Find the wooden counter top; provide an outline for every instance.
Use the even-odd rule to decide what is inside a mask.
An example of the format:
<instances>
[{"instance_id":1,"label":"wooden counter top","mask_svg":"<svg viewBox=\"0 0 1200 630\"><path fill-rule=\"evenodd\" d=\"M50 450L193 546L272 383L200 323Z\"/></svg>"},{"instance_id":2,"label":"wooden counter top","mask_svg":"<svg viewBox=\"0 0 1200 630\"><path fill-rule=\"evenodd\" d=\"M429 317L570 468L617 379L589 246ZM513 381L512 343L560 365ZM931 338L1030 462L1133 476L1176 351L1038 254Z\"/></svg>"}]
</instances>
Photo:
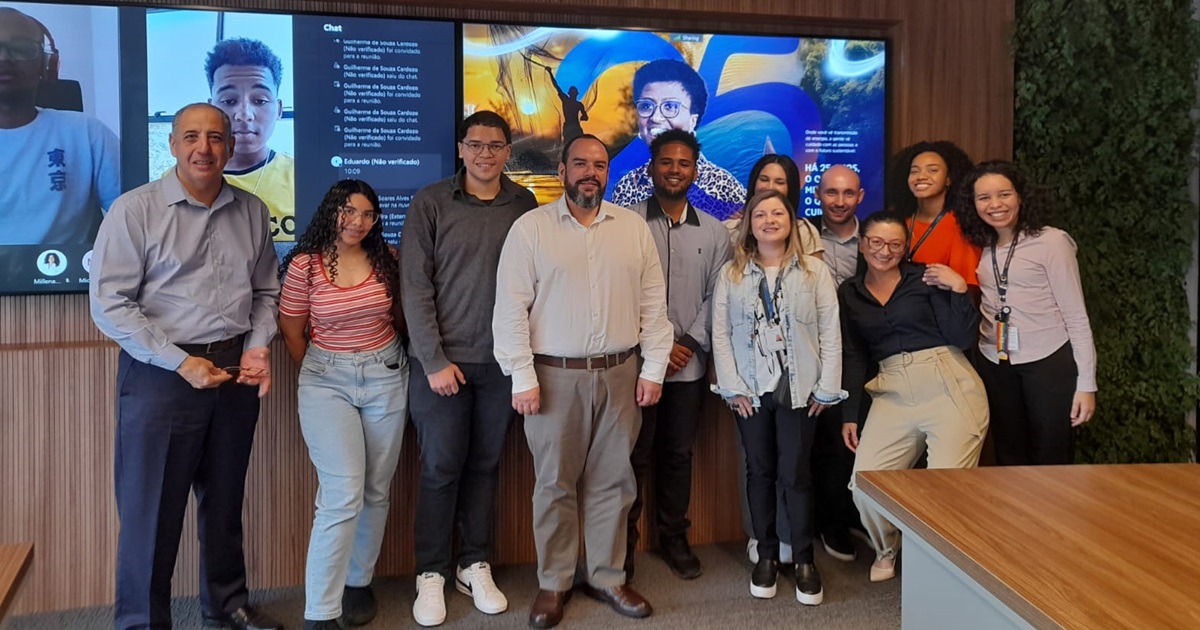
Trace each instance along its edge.
<instances>
[{"instance_id":1,"label":"wooden counter top","mask_svg":"<svg viewBox=\"0 0 1200 630\"><path fill-rule=\"evenodd\" d=\"M9 605L32 558L33 543L12 544L0 545L0 620L2 620Z\"/></svg>"},{"instance_id":2,"label":"wooden counter top","mask_svg":"<svg viewBox=\"0 0 1200 630\"><path fill-rule=\"evenodd\" d=\"M1200 628L1200 465L1193 464L1029 467L995 467L959 470L872 471L859 473L858 487L897 518L896 525L917 535L1036 628L1100 629L1105 628L1169 629Z\"/></svg>"}]
</instances>

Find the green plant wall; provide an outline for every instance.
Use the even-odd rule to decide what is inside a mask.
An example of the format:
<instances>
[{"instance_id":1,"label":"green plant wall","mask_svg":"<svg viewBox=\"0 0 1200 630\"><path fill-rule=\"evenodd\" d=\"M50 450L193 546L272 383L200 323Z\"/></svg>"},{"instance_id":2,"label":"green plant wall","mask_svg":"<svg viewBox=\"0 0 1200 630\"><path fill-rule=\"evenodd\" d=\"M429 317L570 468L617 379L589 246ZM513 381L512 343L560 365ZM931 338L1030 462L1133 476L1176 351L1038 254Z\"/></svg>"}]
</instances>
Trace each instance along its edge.
<instances>
[{"instance_id":1,"label":"green plant wall","mask_svg":"<svg viewBox=\"0 0 1200 630\"><path fill-rule=\"evenodd\" d=\"M1197 355L1189 342L1190 318L1184 283L1191 259L1198 210L1187 198L1197 130L1191 114L1197 103L1197 62L1200 46L1191 0L1018 0L1013 38L1016 64L1015 161L1048 190L1055 207L1055 223L1073 235L1079 246L1078 257L1099 358L1097 416L1078 433L1078 460L1091 463L1188 461L1196 444L1193 430L1185 423L1185 414L1196 409L1198 387L1188 368Z\"/></svg>"}]
</instances>

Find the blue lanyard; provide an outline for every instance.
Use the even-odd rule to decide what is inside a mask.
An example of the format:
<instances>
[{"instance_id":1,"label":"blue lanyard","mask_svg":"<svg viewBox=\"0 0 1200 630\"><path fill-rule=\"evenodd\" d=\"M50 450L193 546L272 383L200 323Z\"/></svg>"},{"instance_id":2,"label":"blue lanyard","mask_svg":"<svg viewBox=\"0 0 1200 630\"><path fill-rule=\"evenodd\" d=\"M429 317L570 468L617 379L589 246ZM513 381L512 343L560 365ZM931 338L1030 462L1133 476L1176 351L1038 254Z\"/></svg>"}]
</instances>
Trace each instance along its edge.
<instances>
[{"instance_id":1,"label":"blue lanyard","mask_svg":"<svg viewBox=\"0 0 1200 630\"><path fill-rule=\"evenodd\" d=\"M780 319L778 315L772 295L769 291L767 286L765 274L760 280L760 299L762 300L767 318L774 323L779 323ZM781 267L775 282L775 290L774 295L775 299L779 299L781 288L781 284L783 272L783 268Z\"/></svg>"}]
</instances>

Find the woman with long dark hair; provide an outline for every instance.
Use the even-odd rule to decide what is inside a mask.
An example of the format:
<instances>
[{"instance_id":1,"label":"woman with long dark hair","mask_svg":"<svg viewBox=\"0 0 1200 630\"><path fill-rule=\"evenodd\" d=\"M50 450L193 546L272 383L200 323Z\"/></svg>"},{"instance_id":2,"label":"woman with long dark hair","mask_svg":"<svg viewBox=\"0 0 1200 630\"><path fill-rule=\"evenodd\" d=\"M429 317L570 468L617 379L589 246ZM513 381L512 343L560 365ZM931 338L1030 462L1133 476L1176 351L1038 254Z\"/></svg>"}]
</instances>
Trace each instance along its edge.
<instances>
[{"instance_id":1,"label":"woman with long dark hair","mask_svg":"<svg viewBox=\"0 0 1200 630\"><path fill-rule=\"evenodd\" d=\"M755 163L750 172L747 184L748 197L752 197L758 193L771 190L781 193L794 211L798 210L802 185L798 166L789 156L781 154L765 154ZM803 253L821 259L824 249L820 236L812 224L800 217L795 217L797 232ZM724 223L731 232L731 237L736 240L744 210L737 213Z\"/></svg>"},{"instance_id":2,"label":"woman with long dark hair","mask_svg":"<svg viewBox=\"0 0 1200 630\"><path fill-rule=\"evenodd\" d=\"M976 466L988 424L988 407L982 383L962 351L975 345L980 316L969 295L967 281L954 270L943 264L922 265L904 261L908 236L905 221L894 213L875 212L860 223L860 248L867 262L866 272L846 280L838 289L843 335L843 386L850 392L843 414L843 438L847 448L856 453L853 471L911 469L927 446L929 468L967 468ZM870 571L871 582L892 579L900 540L898 529L867 504L856 487L853 495L877 555ZM860 433L856 420L863 391L871 394L871 406ZM866 377L872 365L878 366L878 375L867 383Z\"/></svg>"},{"instance_id":3,"label":"woman with long dark hair","mask_svg":"<svg viewBox=\"0 0 1200 630\"><path fill-rule=\"evenodd\" d=\"M985 251L977 269L982 293L978 370L988 391L997 464L1004 465L1072 464L1074 457L1073 428L1089 421L1095 411L1096 353L1081 286L1075 242L1066 232L1049 225L1050 211L1019 169L1005 160L980 163L963 181L963 207L972 206L975 212L963 212L961 224L965 236Z\"/></svg>"},{"instance_id":4,"label":"woman with long dark hair","mask_svg":"<svg viewBox=\"0 0 1200 630\"><path fill-rule=\"evenodd\" d=\"M359 180L341 180L328 191L310 224L280 267L284 277L280 308L280 329L291 357L299 364L298 407L302 432L319 479L314 520L306 566L305 630L333 630L341 627L338 618L354 626L372 620L377 607L370 585L388 514L390 485L399 459L405 420L408 364L402 348L403 322L400 305L397 253L383 239L378 198L371 186Z\"/></svg>"},{"instance_id":5,"label":"woman with long dark hair","mask_svg":"<svg viewBox=\"0 0 1200 630\"><path fill-rule=\"evenodd\" d=\"M772 190L757 193L748 201L732 259L721 271L713 292L712 345L718 383L714 390L723 397L736 416L747 468L746 490L758 556L751 578L751 595L764 598L775 596L781 543L777 525L777 484L786 495L786 519L795 567L797 600L806 605L820 605L824 594L813 557L813 490L809 460L819 412L846 397L840 387L841 351L835 283L826 266L802 252L794 212L783 193Z\"/></svg>"},{"instance_id":6,"label":"woman with long dark hair","mask_svg":"<svg viewBox=\"0 0 1200 630\"><path fill-rule=\"evenodd\" d=\"M959 227L962 208L957 207L959 199L956 193L961 182L974 165L961 148L947 141L917 143L901 150L894 159L888 181L888 195L894 211L905 220L910 239L906 260L919 263L947 265L966 280L971 287L977 287L976 268L980 258L980 249L963 237Z\"/></svg>"}]
</instances>

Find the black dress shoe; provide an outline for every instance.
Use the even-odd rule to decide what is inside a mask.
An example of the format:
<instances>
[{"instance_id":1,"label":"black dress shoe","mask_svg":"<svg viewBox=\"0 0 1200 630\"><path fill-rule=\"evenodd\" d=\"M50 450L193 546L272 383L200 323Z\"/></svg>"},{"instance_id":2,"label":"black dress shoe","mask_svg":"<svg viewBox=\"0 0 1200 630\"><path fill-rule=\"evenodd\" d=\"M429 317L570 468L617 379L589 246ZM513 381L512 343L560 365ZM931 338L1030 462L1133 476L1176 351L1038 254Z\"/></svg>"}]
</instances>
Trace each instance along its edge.
<instances>
[{"instance_id":1,"label":"black dress shoe","mask_svg":"<svg viewBox=\"0 0 1200 630\"><path fill-rule=\"evenodd\" d=\"M673 573L679 577L686 580L696 579L702 575L702 567L699 560L692 551L685 536L676 536L661 540L660 552L664 560Z\"/></svg>"},{"instance_id":2,"label":"black dress shoe","mask_svg":"<svg viewBox=\"0 0 1200 630\"><path fill-rule=\"evenodd\" d=\"M562 621L564 605L571 599L572 590L562 591L539 590L531 607L529 618L529 626L536 629L552 628Z\"/></svg>"},{"instance_id":3,"label":"black dress shoe","mask_svg":"<svg viewBox=\"0 0 1200 630\"><path fill-rule=\"evenodd\" d=\"M366 625L375 618L377 611L377 603L372 589L370 585L362 587L345 586L342 602L343 619L349 625Z\"/></svg>"},{"instance_id":4,"label":"black dress shoe","mask_svg":"<svg viewBox=\"0 0 1200 630\"><path fill-rule=\"evenodd\" d=\"M246 605L222 617L217 618L205 616L204 621L204 627L217 628L228 630L283 630L282 624L269 616L256 610L250 606Z\"/></svg>"},{"instance_id":5,"label":"black dress shoe","mask_svg":"<svg viewBox=\"0 0 1200 630\"><path fill-rule=\"evenodd\" d=\"M586 583L581 586L585 594L594 599L606 603L617 612L625 616L636 618L642 618L650 616L653 611L648 601L631 587L627 585L621 585L605 588L598 588Z\"/></svg>"}]
</instances>

